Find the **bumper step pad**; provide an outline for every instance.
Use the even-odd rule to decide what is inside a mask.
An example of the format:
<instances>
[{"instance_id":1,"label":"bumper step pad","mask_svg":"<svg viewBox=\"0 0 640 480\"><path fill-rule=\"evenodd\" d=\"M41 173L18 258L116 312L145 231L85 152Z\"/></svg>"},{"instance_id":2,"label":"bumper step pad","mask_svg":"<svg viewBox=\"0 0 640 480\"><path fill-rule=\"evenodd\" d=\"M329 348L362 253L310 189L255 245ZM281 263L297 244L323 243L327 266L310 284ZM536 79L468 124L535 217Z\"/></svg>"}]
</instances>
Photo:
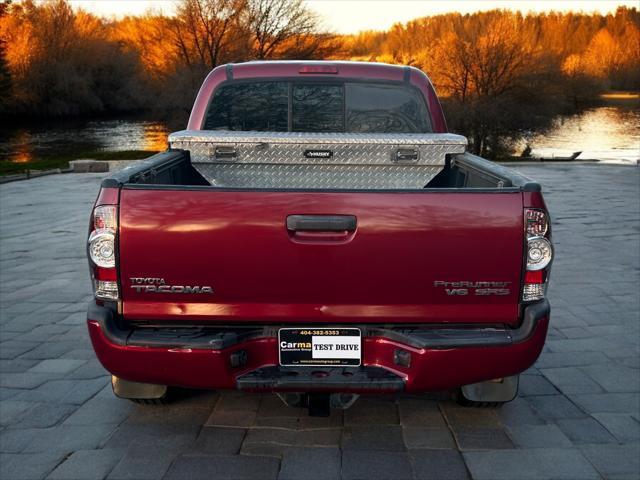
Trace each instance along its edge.
<instances>
[{"instance_id":1,"label":"bumper step pad","mask_svg":"<svg viewBox=\"0 0 640 480\"><path fill-rule=\"evenodd\" d=\"M241 390L267 390L280 389L293 391L318 390L332 390L336 391L347 390L351 391L368 390L402 391L404 387L404 379L382 368L376 367L344 368L300 367L283 367L271 366L258 369L245 374L237 378L237 387Z\"/></svg>"}]
</instances>

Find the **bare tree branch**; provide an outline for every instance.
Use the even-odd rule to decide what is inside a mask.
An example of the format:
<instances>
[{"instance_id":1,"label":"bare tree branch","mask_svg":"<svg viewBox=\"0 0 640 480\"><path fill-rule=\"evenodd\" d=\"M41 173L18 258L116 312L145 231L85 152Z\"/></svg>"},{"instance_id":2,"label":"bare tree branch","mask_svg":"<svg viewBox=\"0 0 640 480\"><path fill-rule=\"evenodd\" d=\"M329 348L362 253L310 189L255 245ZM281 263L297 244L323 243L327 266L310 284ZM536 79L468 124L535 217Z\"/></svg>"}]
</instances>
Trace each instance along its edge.
<instances>
[{"instance_id":1,"label":"bare tree branch","mask_svg":"<svg viewBox=\"0 0 640 480\"><path fill-rule=\"evenodd\" d=\"M252 40L252 51L255 58L262 59L273 58L279 48L291 41L310 35L318 30L318 20L315 14L308 9L301 0L249 0L248 8L249 20L249 28Z\"/></svg>"}]
</instances>

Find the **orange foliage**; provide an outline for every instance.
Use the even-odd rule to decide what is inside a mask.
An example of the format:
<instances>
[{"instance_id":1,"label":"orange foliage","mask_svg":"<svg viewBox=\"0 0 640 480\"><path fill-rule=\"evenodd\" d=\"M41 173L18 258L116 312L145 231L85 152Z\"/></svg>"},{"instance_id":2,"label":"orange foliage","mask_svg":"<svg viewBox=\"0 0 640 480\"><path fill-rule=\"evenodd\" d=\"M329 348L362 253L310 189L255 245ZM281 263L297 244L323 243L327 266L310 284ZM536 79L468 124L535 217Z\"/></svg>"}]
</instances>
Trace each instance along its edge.
<instances>
[{"instance_id":1,"label":"orange foliage","mask_svg":"<svg viewBox=\"0 0 640 480\"><path fill-rule=\"evenodd\" d=\"M599 87L637 88L640 81L640 13L634 8L621 8L611 15L565 13L523 14L499 10L466 15L456 13L416 19L383 32L367 31L352 35L333 35L319 31L317 20L300 0L182 0L174 17L151 14L108 21L83 11L74 11L65 0L38 2L25 0L12 3L0 17L1 51L11 77L11 102L16 113L63 115L92 111L147 108L169 102L184 115L203 76L219 63L260 58L319 58L376 61L414 65L426 71L441 94L465 103L512 94L526 95L533 87L554 90L560 81L567 81L573 96L585 88L579 82L586 78Z\"/></svg>"},{"instance_id":2,"label":"orange foliage","mask_svg":"<svg viewBox=\"0 0 640 480\"><path fill-rule=\"evenodd\" d=\"M335 57L341 59L368 60L414 65L426 71L442 95L464 98L474 94L487 95L510 88L519 77L529 76L533 73L574 77L578 74L602 81L604 87L637 88L640 73L640 13L634 8L620 8L612 15L563 13L531 14L527 15L501 10L464 15L453 13L416 19L404 24L396 24L388 32L364 32L354 35L341 37L343 48Z\"/></svg>"},{"instance_id":3,"label":"orange foliage","mask_svg":"<svg viewBox=\"0 0 640 480\"><path fill-rule=\"evenodd\" d=\"M171 19L161 16L150 15L146 16L136 17L127 16L109 26L110 38L121 43L126 50L138 55L145 72L153 78L161 78L174 70L178 55L177 47L171 40L169 35Z\"/></svg>"}]
</instances>

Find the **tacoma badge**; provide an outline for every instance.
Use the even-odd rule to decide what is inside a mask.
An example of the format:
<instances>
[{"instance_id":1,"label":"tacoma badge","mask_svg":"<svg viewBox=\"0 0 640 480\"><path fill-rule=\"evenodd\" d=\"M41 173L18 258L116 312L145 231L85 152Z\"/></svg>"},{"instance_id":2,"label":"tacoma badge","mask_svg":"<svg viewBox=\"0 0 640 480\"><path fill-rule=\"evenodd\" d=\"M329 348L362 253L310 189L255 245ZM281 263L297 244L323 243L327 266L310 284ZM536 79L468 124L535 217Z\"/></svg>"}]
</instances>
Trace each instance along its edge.
<instances>
[{"instance_id":1,"label":"tacoma badge","mask_svg":"<svg viewBox=\"0 0 640 480\"><path fill-rule=\"evenodd\" d=\"M141 277L130 277L132 285L130 286L138 293L161 293L178 294L182 293L189 294L213 294L213 289L209 286L172 285L167 285L163 278Z\"/></svg>"}]
</instances>

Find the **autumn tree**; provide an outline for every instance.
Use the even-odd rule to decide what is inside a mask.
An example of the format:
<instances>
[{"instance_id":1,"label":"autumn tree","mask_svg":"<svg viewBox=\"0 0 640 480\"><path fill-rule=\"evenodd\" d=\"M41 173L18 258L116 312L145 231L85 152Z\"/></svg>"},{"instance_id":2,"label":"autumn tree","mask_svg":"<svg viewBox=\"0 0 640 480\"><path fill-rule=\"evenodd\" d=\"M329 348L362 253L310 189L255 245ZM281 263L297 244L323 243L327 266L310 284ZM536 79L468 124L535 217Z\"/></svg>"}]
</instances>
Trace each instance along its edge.
<instances>
[{"instance_id":1,"label":"autumn tree","mask_svg":"<svg viewBox=\"0 0 640 480\"><path fill-rule=\"evenodd\" d=\"M563 84L565 87L564 91L565 95L571 103L576 109L589 104L593 96L593 92L597 92L603 90L602 79L589 75L584 56L579 54L571 54L565 58L562 64L561 69Z\"/></svg>"},{"instance_id":2,"label":"autumn tree","mask_svg":"<svg viewBox=\"0 0 640 480\"><path fill-rule=\"evenodd\" d=\"M187 68L198 70L209 70L229 59L230 53L237 49L242 40L243 31L242 24L242 18L246 8L246 0L183 0L178 7L175 19L171 23L171 28L175 44L179 53L180 58Z\"/></svg>"},{"instance_id":3,"label":"autumn tree","mask_svg":"<svg viewBox=\"0 0 640 480\"><path fill-rule=\"evenodd\" d=\"M529 130L546 125L555 115L577 109L594 102L605 87L633 88L640 84L640 15L636 9L620 7L615 14L605 16L579 13L551 13L522 15L518 13L498 10L464 15L453 13L416 19L403 24L396 24L385 34L384 41L367 49L360 33L343 39L344 48L338 58L363 59L413 65L424 70L430 77L443 100L450 128L469 137L471 150L484 155L496 157L510 152L510 140Z\"/></svg>"},{"instance_id":4,"label":"autumn tree","mask_svg":"<svg viewBox=\"0 0 640 480\"><path fill-rule=\"evenodd\" d=\"M296 55L301 45L305 51L311 47L319 48L320 44L315 35L319 30L318 18L301 0L249 0L248 7L248 29L250 34L251 48L251 57L259 60ZM312 52L307 51L306 57Z\"/></svg>"},{"instance_id":5,"label":"autumn tree","mask_svg":"<svg viewBox=\"0 0 640 480\"><path fill-rule=\"evenodd\" d=\"M469 17L456 17L452 25L452 30L435 41L430 49L430 55L424 58L424 68L450 99L446 103L452 127L469 136L471 141L470 148L476 154L494 156L502 153L503 147L501 140L502 135L512 133L513 126L520 128L529 123L522 113L527 111L531 105L527 98L536 98L535 104L544 103L536 77L544 71L545 63L536 44L528 41L529 33L521 16L498 11L493 11L481 16L478 21L470 21ZM534 118L535 112L529 111L529 117Z\"/></svg>"},{"instance_id":6,"label":"autumn tree","mask_svg":"<svg viewBox=\"0 0 640 480\"><path fill-rule=\"evenodd\" d=\"M5 56L6 48L6 41L1 30L0 33L0 113L4 113L8 108L11 95L11 74L8 63ZM6 16L9 6L9 0L0 2L0 18Z\"/></svg>"},{"instance_id":7,"label":"autumn tree","mask_svg":"<svg viewBox=\"0 0 640 480\"><path fill-rule=\"evenodd\" d=\"M71 8L67 1L0 0L0 100L9 114L69 116L97 112L152 110L178 127L183 127L196 93L207 73L220 64L256 59L352 59L414 65L428 73L443 100L451 129L469 136L473 152L497 156L507 151L510 138L549 122L554 115L590 104L604 88L636 88L640 83L640 12L635 8L621 7L610 15L553 12L527 15L499 10L462 15L455 13L415 19L382 32L362 32L352 35L334 35L322 31L318 21L302 0L180 0L175 16L152 14L108 20Z\"/></svg>"},{"instance_id":8,"label":"autumn tree","mask_svg":"<svg viewBox=\"0 0 640 480\"><path fill-rule=\"evenodd\" d=\"M60 0L39 4L29 0L18 4L11 5L6 16L0 19L2 30L7 39L6 58L13 78L12 103L15 114L35 114L45 116L77 115L82 113L106 111L124 111L141 108L143 94L138 87L137 76L139 69L136 56L122 51L117 43L109 39L105 25L99 18L82 11L74 12L66 1Z\"/></svg>"},{"instance_id":9,"label":"autumn tree","mask_svg":"<svg viewBox=\"0 0 640 480\"><path fill-rule=\"evenodd\" d=\"M387 32L375 31L363 31L353 35L345 35L338 38L340 45L340 53L344 56L346 52L350 58L360 60L372 60L377 57L382 50L382 46L385 44L388 34Z\"/></svg>"},{"instance_id":10,"label":"autumn tree","mask_svg":"<svg viewBox=\"0 0 640 480\"><path fill-rule=\"evenodd\" d=\"M120 44L125 51L138 57L145 77L148 82L159 83L167 81L168 76L172 75L178 67L182 65L177 43L167 32L171 31L173 19L162 15L147 14L140 16L127 16L109 25L109 37Z\"/></svg>"}]
</instances>

